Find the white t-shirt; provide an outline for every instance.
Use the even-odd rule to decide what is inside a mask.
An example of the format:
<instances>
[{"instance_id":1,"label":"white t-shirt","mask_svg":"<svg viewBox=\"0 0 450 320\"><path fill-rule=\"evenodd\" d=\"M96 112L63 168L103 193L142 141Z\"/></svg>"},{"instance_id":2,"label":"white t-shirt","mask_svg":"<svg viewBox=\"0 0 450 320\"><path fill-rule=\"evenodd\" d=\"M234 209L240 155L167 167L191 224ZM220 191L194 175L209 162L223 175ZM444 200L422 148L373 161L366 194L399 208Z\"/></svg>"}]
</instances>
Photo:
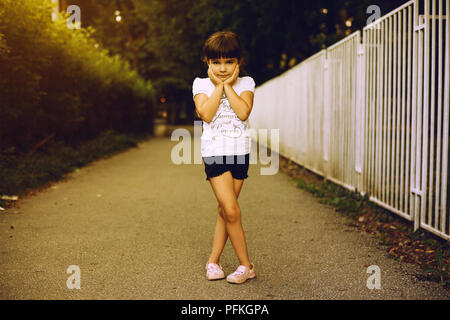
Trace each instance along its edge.
<instances>
[{"instance_id":1,"label":"white t-shirt","mask_svg":"<svg viewBox=\"0 0 450 320\"><path fill-rule=\"evenodd\" d=\"M210 123L203 121L203 132L201 138L201 151L202 157L225 155L243 155L250 152L250 136L248 122L248 118L244 121L238 118L233 109L232 109L224 91L217 111ZM197 78L193 81L193 96L199 93L204 93L209 97L213 94L215 87L209 78ZM255 92L255 82L250 76L238 77L232 87L239 96L244 91Z\"/></svg>"}]
</instances>

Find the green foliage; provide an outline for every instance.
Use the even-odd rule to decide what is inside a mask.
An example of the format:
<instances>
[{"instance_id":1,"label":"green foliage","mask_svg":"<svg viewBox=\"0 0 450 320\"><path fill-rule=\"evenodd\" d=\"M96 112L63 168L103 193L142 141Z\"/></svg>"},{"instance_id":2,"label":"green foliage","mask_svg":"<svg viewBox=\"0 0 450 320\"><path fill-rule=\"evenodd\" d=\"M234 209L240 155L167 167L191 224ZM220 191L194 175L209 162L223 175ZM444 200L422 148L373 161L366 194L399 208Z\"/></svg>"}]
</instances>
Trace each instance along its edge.
<instances>
[{"instance_id":1,"label":"green foliage","mask_svg":"<svg viewBox=\"0 0 450 320\"><path fill-rule=\"evenodd\" d=\"M27 157L19 156L15 153L14 148L9 148L0 154L0 183L0 194L13 195L20 195L30 188L36 188L44 186L50 182L59 180L67 173L77 169L94 160L96 160L101 156L107 156L136 146L139 140L146 137L145 134L121 134L113 130L106 130L93 139L82 143L76 147L69 146L63 142L59 141L43 146L39 151ZM5 202L0 200L0 207Z\"/></svg>"},{"instance_id":2,"label":"green foliage","mask_svg":"<svg viewBox=\"0 0 450 320\"><path fill-rule=\"evenodd\" d=\"M319 199L319 202L335 207L338 212L343 212L348 216L353 218L360 215L363 207L369 203L369 195L367 194L361 196L357 190L353 192L342 187L326 181L323 181L319 183L309 183L302 179L294 178L297 187L305 190L309 192ZM392 219L390 216L385 219Z\"/></svg>"},{"instance_id":3,"label":"green foliage","mask_svg":"<svg viewBox=\"0 0 450 320\"><path fill-rule=\"evenodd\" d=\"M109 129L120 131L146 131L151 122L154 99L154 89L150 82L143 80L130 66L129 62L125 61L117 55L110 55L108 51L101 48L93 38L94 28L69 29L64 19L51 21L52 6L50 1L23 0L25 1L3 0L0 3L0 91L2 98L0 124L0 149L4 150L14 145L16 152L25 152L49 135L55 132L55 139L64 141L73 145L94 137L103 131Z\"/></svg>"},{"instance_id":4,"label":"green foliage","mask_svg":"<svg viewBox=\"0 0 450 320\"><path fill-rule=\"evenodd\" d=\"M441 286L445 286L450 283L450 279L448 275L449 273L450 268L450 264L448 264L444 265L441 248L439 248L435 251L435 255L437 264L436 266L427 267L422 270L422 272L429 275L439 282Z\"/></svg>"},{"instance_id":5,"label":"green foliage","mask_svg":"<svg viewBox=\"0 0 450 320\"><path fill-rule=\"evenodd\" d=\"M158 94L165 96L173 108L179 111L181 105L189 103L191 109L190 116L194 115L193 100L189 95L194 77L206 77L206 68L200 60L201 47L208 36L217 31L226 29L237 32L249 54L249 63L242 71L252 76L258 85L280 74L322 49L335 43L350 33L363 28L370 15L365 11L373 3L368 0L321 0L315 1L281 0L201 0L191 1L169 0L72 0L71 4L78 4L83 10L82 24L95 26L96 32L92 35L113 53L119 53L129 61L144 78L170 86L159 86L155 88ZM375 4L380 7L382 16L406 1L404 0L380 0ZM114 20L117 9L123 19L119 22ZM351 27L344 25L347 20L353 21Z\"/></svg>"}]
</instances>

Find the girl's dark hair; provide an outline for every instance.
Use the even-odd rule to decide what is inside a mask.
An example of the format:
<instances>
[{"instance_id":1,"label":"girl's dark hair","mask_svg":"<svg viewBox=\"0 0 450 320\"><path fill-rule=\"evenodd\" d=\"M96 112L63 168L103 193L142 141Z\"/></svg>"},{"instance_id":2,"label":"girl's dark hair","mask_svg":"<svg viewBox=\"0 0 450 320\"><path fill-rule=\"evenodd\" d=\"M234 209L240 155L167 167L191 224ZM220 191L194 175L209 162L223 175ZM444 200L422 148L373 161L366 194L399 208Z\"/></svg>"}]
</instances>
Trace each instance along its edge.
<instances>
[{"instance_id":1,"label":"girl's dark hair","mask_svg":"<svg viewBox=\"0 0 450 320\"><path fill-rule=\"evenodd\" d=\"M241 63L241 67L247 63L248 57L246 52L241 45L239 38L237 34L231 31L220 31L211 35L206 41L203 46L202 51L202 55L201 59L206 65L209 59L228 58L237 58Z\"/></svg>"}]
</instances>

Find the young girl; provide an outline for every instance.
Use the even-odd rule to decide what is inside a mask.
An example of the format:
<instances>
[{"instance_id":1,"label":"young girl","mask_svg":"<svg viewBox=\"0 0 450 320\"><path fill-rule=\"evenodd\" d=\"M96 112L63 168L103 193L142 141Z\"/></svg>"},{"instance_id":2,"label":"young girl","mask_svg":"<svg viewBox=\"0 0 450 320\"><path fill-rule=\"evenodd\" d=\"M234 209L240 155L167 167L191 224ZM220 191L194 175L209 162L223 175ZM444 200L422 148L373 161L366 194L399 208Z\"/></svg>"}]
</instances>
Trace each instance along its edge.
<instances>
[{"instance_id":1,"label":"young girl","mask_svg":"<svg viewBox=\"0 0 450 320\"><path fill-rule=\"evenodd\" d=\"M208 78L196 78L193 83L193 95L197 113L203 119L203 132L201 138L201 152L205 167L206 178L210 183L218 203L218 212L212 251L206 266L206 275L208 280L223 279L225 275L218 261L229 236L240 264L235 272L227 276L227 281L231 283L241 283L256 276L254 264L249 261L245 237L241 221L241 211L237 200L249 168L250 136L247 120L253 107L253 99L255 84L254 80L249 76L239 77L239 67L243 65L245 61L244 53L237 35L232 32L223 31L215 33L208 38L203 47L202 54L202 59L208 67Z\"/></svg>"}]
</instances>

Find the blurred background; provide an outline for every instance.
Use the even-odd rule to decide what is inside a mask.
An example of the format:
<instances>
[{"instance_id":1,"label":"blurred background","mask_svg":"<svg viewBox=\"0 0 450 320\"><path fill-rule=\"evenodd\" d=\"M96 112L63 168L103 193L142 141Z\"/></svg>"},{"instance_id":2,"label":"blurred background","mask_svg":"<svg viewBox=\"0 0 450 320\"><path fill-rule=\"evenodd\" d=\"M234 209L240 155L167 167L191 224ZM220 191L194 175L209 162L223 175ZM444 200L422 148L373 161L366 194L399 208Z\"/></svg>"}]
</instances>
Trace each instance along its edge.
<instances>
[{"instance_id":1,"label":"blurred background","mask_svg":"<svg viewBox=\"0 0 450 320\"><path fill-rule=\"evenodd\" d=\"M370 1L366 0L331 0L311 1L287 0L203 0L196 1L164 0L133 0L113 1L65 0L60 2L60 10L65 11L69 4L77 4L82 10L82 27L94 27L93 38L112 53L121 55L144 79L152 81L156 91L158 104L156 116L165 116L170 124L191 123L194 116L194 108L191 97L191 86L195 76L206 77L206 71L200 60L201 46L209 35L220 30L230 30L238 33L250 57L246 70L255 80L258 85L280 74L311 55L343 38L354 31L362 28L366 23L369 16L366 12L368 7L374 4L381 8L381 16L407 1L391 0Z\"/></svg>"}]
</instances>

